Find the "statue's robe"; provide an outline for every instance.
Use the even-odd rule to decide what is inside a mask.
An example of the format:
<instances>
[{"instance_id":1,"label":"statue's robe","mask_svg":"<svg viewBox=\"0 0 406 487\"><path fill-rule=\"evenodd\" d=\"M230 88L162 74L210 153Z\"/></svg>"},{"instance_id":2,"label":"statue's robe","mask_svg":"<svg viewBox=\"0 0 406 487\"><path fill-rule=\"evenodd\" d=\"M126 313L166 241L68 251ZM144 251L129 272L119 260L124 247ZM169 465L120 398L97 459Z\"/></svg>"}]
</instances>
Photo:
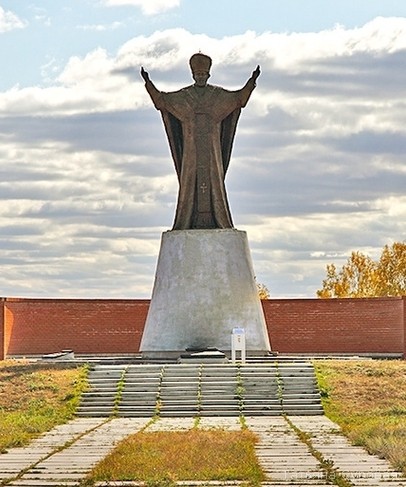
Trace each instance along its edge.
<instances>
[{"instance_id":1,"label":"statue's robe","mask_svg":"<svg viewBox=\"0 0 406 487\"><path fill-rule=\"evenodd\" d=\"M216 86L208 85L204 87L190 86L175 92L160 92L149 79L145 84L156 108L161 112L179 182L179 190L176 214L173 229L234 228L227 198L224 180L229 165L232 147L241 108L247 104L255 84L251 78L241 90L229 91Z\"/></svg>"}]
</instances>

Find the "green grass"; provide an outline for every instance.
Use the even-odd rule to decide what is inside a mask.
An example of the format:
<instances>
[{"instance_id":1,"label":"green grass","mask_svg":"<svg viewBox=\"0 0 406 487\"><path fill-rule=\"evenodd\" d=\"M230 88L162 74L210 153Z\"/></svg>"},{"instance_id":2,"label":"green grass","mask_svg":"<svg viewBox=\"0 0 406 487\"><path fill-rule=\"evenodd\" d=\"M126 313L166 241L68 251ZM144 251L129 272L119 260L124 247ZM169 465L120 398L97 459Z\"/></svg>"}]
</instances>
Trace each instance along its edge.
<instances>
[{"instance_id":1,"label":"green grass","mask_svg":"<svg viewBox=\"0 0 406 487\"><path fill-rule=\"evenodd\" d=\"M5 452L8 448L27 445L29 441L59 424L65 423L72 418L79 402L81 393L86 388L87 366L68 368L57 365L38 363L31 363L24 361L2 361L0 366L0 453Z\"/></svg>"},{"instance_id":2,"label":"green grass","mask_svg":"<svg viewBox=\"0 0 406 487\"><path fill-rule=\"evenodd\" d=\"M172 432L142 432L132 435L121 442L114 451L98 464L93 470L87 480L88 485L98 481L121 480L134 480L146 482L150 485L170 485L179 480L207 481L212 480L242 480L251 485L258 485L264 478L263 472L258 463L255 453L256 436L248 430L232 431L225 431L221 429L201 430L194 428L188 431Z\"/></svg>"},{"instance_id":3,"label":"green grass","mask_svg":"<svg viewBox=\"0 0 406 487\"><path fill-rule=\"evenodd\" d=\"M406 362L390 360L333 360L315 362L317 376L322 395L323 405L327 416L341 426L344 433L353 444L365 447L370 453L375 454L390 461L394 468L406 474Z\"/></svg>"},{"instance_id":4,"label":"green grass","mask_svg":"<svg viewBox=\"0 0 406 487\"><path fill-rule=\"evenodd\" d=\"M88 482L98 479L136 479L143 480L151 485L169 485L176 480L244 480L249 483L258 485L263 475L255 457L255 435L243 428L237 432L218 430L199 430L197 420L196 427L187 432L139 433L128 438L108 457L97 466ZM395 468L406 474L406 361L384 360L330 360L314 362L326 414L339 425L354 444L363 446L370 452L389 460ZM0 361L0 453L11 447L25 445L33 438L72 418L80 399L80 395L87 385L87 366L67 368L59 364L30 363L22 361Z\"/></svg>"}]
</instances>

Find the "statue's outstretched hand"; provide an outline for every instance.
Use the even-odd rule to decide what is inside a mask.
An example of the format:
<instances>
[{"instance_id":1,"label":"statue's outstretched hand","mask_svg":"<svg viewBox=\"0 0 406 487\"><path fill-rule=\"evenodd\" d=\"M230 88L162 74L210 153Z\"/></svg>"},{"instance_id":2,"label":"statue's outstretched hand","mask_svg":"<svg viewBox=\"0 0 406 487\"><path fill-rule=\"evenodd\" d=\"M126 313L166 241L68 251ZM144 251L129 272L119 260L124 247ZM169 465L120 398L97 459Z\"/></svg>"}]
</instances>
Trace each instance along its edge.
<instances>
[{"instance_id":1,"label":"statue's outstretched hand","mask_svg":"<svg viewBox=\"0 0 406 487\"><path fill-rule=\"evenodd\" d=\"M259 76L261 72L260 70L260 66L258 65L254 71L253 70L252 77L253 81L255 82Z\"/></svg>"},{"instance_id":2,"label":"statue's outstretched hand","mask_svg":"<svg viewBox=\"0 0 406 487\"><path fill-rule=\"evenodd\" d=\"M149 73L147 71L146 72L142 66L141 68L141 75L145 82L149 81L150 77L149 79Z\"/></svg>"}]
</instances>

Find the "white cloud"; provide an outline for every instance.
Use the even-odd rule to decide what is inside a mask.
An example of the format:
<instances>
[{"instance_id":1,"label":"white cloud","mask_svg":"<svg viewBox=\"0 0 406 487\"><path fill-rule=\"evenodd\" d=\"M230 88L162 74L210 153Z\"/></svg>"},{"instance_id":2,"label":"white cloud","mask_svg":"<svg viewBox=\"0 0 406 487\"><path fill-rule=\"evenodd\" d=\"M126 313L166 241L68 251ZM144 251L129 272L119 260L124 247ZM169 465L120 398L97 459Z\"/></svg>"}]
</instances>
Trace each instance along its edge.
<instances>
[{"instance_id":1,"label":"white cloud","mask_svg":"<svg viewBox=\"0 0 406 487\"><path fill-rule=\"evenodd\" d=\"M24 28L27 24L23 21L15 14L11 11L6 10L0 6L0 33L8 32L15 29Z\"/></svg>"},{"instance_id":2,"label":"white cloud","mask_svg":"<svg viewBox=\"0 0 406 487\"><path fill-rule=\"evenodd\" d=\"M116 21L109 24L91 24L79 25L76 29L87 31L94 31L99 32L115 30L121 28L124 24L121 22Z\"/></svg>"},{"instance_id":3,"label":"white cloud","mask_svg":"<svg viewBox=\"0 0 406 487\"><path fill-rule=\"evenodd\" d=\"M107 289L107 295L149 297L161 232L171 227L175 206L177 182L161 119L146 93L138 70L142 64L161 90L178 89L192 82L188 66L188 57L199 49L213 56L212 82L231 89L241 87L257 64L263 69L256 89L241 117L226 183L236 227L247 230L258 281L267 284L273 296L314 296L323 278L326 263L343 263L353 249L377 254L386 242L404 240L405 211L406 97L406 19L379 19L357 29L340 28L313 34L247 34L219 39L175 29L132 38L112 54L99 47L82 57L72 57L63 68L53 59L43 66L47 87L19 87L0 93L0 160L9 162L0 167L0 241L2 249L0 286L5 294L30 294L102 296Z\"/></svg>"},{"instance_id":4,"label":"white cloud","mask_svg":"<svg viewBox=\"0 0 406 487\"><path fill-rule=\"evenodd\" d=\"M316 34L256 34L252 32L223 39L216 39L203 35L194 35L182 29L157 32L148 37L136 37L123 45L114 57L100 47L83 57L72 57L58 78L59 85L42 90L14 88L5 94L1 94L0 109L13 109L8 102L21 109L27 106L27 97L32 100L34 110L46 109L47 101L54 109L59 100L61 110L80 111L126 109L129 100L135 100L136 105L148 103L144 90L140 87L139 69L142 64L148 69L163 89L170 90L191 82L187 61L192 53L201 50L213 56L212 81L237 87L243 83L258 62L263 70L257 87L261 97L255 97L251 104L258 114L265 115L274 105L282 108L285 113L295 118L302 117L301 126L305 129L309 124L320 129L320 120L323 120L322 129L329 127L335 131L360 131L376 125L377 120L389 130L393 124L393 106L386 100L403 99L402 58L406 45L406 19L376 19L362 28L350 30L337 29ZM335 110L338 102L341 108L337 116ZM361 116L353 117L354 108ZM375 83L371 83L371 75L376 77ZM399 109L398 116L402 118L403 110ZM388 83L395 89L387 90Z\"/></svg>"},{"instance_id":5,"label":"white cloud","mask_svg":"<svg viewBox=\"0 0 406 487\"><path fill-rule=\"evenodd\" d=\"M166 11L179 6L180 4L180 0L103 0L104 4L111 7L120 6L133 6L141 8L142 12L146 15L155 15Z\"/></svg>"}]
</instances>

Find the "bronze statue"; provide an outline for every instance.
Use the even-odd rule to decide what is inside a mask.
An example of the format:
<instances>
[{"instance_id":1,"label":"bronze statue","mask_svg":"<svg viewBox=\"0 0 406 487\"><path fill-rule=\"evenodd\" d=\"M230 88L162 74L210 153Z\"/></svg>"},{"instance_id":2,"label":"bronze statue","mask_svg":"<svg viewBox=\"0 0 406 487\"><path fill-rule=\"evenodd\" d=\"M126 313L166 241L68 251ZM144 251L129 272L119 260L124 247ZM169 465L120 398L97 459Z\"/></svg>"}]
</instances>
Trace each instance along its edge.
<instances>
[{"instance_id":1,"label":"bronze statue","mask_svg":"<svg viewBox=\"0 0 406 487\"><path fill-rule=\"evenodd\" d=\"M141 67L141 73L147 90L156 108L161 112L179 182L179 194L173 230L192 229L233 228L224 182L230 159L232 147L241 108L245 107L256 84L256 80L260 74L259 65L242 89L235 91L229 91L219 87L207 84L212 62L211 58L201 53L197 53L192 56L189 62L195 84L173 92L160 92L150 80L148 73Z\"/></svg>"}]
</instances>

